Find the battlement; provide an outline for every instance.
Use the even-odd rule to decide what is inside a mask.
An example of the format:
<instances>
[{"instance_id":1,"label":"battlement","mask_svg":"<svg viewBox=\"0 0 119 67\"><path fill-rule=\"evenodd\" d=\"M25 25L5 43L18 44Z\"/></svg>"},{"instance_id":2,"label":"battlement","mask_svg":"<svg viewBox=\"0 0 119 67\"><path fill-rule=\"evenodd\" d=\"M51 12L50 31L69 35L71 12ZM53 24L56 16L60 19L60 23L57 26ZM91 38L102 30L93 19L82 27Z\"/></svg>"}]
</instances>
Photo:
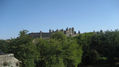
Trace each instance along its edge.
<instances>
[{"instance_id":1,"label":"battlement","mask_svg":"<svg viewBox=\"0 0 119 67\"><path fill-rule=\"evenodd\" d=\"M30 36L34 38L42 38L46 39L50 38L51 34L55 32L63 32L66 36L70 37L68 36L76 36L77 35L76 30L75 32L73 27L71 28L66 28L66 30L60 29L59 31L58 29L56 30L55 31L50 29L49 32L43 32L41 31L37 33L29 33Z\"/></svg>"}]
</instances>

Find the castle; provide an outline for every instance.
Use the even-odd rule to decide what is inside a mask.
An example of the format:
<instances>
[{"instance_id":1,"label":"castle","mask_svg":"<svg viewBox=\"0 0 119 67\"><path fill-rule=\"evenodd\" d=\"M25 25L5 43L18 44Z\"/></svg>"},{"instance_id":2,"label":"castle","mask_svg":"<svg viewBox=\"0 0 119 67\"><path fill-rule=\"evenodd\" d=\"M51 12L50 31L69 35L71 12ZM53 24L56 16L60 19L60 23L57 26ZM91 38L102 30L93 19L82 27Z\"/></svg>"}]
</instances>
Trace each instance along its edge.
<instances>
[{"instance_id":1,"label":"castle","mask_svg":"<svg viewBox=\"0 0 119 67\"><path fill-rule=\"evenodd\" d=\"M49 30L49 32L43 32L41 31L37 33L29 33L29 35L33 38L38 38L49 39L52 34L56 32L63 32L67 37L71 36L72 37L77 35L76 30L75 32L73 27L71 28L66 28L66 30L61 29L59 30L57 29L56 31L52 30Z\"/></svg>"}]
</instances>

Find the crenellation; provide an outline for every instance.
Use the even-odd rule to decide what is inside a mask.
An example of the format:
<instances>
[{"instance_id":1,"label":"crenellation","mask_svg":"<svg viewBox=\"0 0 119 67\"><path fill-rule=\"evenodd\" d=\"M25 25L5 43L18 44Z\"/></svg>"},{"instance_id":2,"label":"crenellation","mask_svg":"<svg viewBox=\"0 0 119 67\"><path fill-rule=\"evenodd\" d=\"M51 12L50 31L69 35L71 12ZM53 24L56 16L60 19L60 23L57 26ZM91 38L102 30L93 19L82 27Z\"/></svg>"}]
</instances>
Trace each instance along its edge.
<instances>
[{"instance_id":1,"label":"crenellation","mask_svg":"<svg viewBox=\"0 0 119 67\"><path fill-rule=\"evenodd\" d=\"M56 31L49 29L49 32L44 32L40 31L40 33L29 33L30 36L34 38L42 38L46 39L50 38L51 34L55 32L63 32L65 35L69 37L70 36L76 36L77 34L75 30L74 32L74 27L70 28L67 27L66 30L60 29L61 30L57 29L56 30Z\"/></svg>"}]
</instances>

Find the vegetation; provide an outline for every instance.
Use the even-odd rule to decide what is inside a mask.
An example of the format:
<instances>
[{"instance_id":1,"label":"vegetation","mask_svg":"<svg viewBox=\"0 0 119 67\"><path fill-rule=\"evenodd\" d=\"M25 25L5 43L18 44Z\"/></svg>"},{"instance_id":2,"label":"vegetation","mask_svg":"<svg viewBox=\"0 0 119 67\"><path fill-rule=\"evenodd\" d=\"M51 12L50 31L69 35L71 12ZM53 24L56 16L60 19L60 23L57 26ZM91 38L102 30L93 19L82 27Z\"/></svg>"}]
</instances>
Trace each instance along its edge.
<instances>
[{"instance_id":1,"label":"vegetation","mask_svg":"<svg viewBox=\"0 0 119 67\"><path fill-rule=\"evenodd\" d=\"M50 39L43 39L39 38L35 39L31 38L27 33L29 31L24 30L22 31L20 31L19 37L13 39L7 40L0 40L0 50L1 50L6 53L14 53L16 58L18 58L21 62L22 60L22 66L25 67L78 67L82 65L88 65L103 64L108 63L111 65L109 66L114 66L119 59L119 30L111 31L107 31L103 32L102 30L97 32L82 33L77 35L76 37L67 37L61 32L57 32L53 34L52 35Z\"/></svg>"},{"instance_id":2,"label":"vegetation","mask_svg":"<svg viewBox=\"0 0 119 67\"><path fill-rule=\"evenodd\" d=\"M8 53L14 53L16 58L18 58L21 62L22 60L22 66L25 67L76 67L81 63L82 53L82 49L81 45L79 45L75 39L76 38L67 38L62 32L58 32L53 34L50 39L40 39L42 38L33 39L26 33L29 31L24 30L22 31L20 31L20 33L19 37L12 39L11 39L7 41L2 40L1 39L0 44L1 42L0 47L1 45L0 49L5 52Z\"/></svg>"}]
</instances>

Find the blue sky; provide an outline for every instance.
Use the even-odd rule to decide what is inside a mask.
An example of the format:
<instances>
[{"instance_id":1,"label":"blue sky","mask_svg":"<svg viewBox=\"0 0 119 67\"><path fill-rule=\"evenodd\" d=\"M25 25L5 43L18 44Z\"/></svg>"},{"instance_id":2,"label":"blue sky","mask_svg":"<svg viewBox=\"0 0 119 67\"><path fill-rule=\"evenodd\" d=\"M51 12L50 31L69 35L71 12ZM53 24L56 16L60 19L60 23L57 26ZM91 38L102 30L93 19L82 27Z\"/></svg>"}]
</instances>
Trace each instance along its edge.
<instances>
[{"instance_id":1,"label":"blue sky","mask_svg":"<svg viewBox=\"0 0 119 67\"><path fill-rule=\"evenodd\" d=\"M94 30L98 31L102 29L105 30L110 30L119 29L119 0L0 0L0 39L7 39L13 37L13 38L18 36L20 30L26 29L30 31L28 32L38 32L41 30L45 32L49 30L50 29L64 29L67 27L74 27L76 31L80 30L82 32L89 32Z\"/></svg>"}]
</instances>

